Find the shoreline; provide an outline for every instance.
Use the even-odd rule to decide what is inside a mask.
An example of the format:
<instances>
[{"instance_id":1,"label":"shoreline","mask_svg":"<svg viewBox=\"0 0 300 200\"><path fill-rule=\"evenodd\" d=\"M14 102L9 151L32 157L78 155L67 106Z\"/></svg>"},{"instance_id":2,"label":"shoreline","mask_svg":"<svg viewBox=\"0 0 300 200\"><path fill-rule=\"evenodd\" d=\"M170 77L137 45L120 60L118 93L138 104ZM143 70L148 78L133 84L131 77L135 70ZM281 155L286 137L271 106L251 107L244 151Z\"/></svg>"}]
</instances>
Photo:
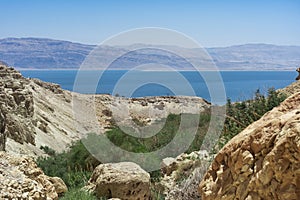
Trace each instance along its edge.
<instances>
[{"instance_id":1,"label":"shoreline","mask_svg":"<svg viewBox=\"0 0 300 200\"><path fill-rule=\"evenodd\" d=\"M15 68L16 70L21 71L80 71L78 70L83 71L131 71L150 72L196 72L198 71L196 70L139 70L121 69L110 69L106 70L89 68L85 69L73 68L54 68L56 69L50 68L41 69L39 68ZM276 71L280 72L281 71L296 72L296 70L286 69L273 69L265 70L267 69L262 70L256 69L241 69L215 70L204 69L200 71L197 72L235 72L272 72Z\"/></svg>"}]
</instances>

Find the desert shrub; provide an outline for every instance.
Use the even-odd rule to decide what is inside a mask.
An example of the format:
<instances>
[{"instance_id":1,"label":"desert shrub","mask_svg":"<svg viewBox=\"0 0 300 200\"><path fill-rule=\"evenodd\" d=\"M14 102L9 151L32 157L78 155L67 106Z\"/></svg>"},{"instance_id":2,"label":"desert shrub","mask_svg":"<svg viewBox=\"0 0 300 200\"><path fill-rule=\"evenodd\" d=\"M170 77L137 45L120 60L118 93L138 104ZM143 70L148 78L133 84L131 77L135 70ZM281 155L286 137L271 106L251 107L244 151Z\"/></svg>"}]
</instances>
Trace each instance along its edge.
<instances>
[{"instance_id":1,"label":"desert shrub","mask_svg":"<svg viewBox=\"0 0 300 200\"><path fill-rule=\"evenodd\" d=\"M69 151L60 153L55 153L48 157L40 157L37 159L37 163L40 168L42 168L45 174L51 176L56 176L62 178L68 187L78 187L84 184L84 182L88 180L92 171L99 163L96 159L93 158L84 146L80 140L70 146Z\"/></svg>"},{"instance_id":2,"label":"desert shrub","mask_svg":"<svg viewBox=\"0 0 300 200\"><path fill-rule=\"evenodd\" d=\"M106 135L112 143L128 151L139 153L151 152L163 147L169 143L175 136L177 134L182 135L178 139L186 140L186 135L190 136L196 125L198 128L195 137L192 143L186 152L188 153L199 149L202 143L204 137L208 128L209 123L210 119L210 111L208 110L198 115L192 114L182 114L178 115L172 114L168 115L163 128L159 132L153 136L148 138L138 138L130 135L124 132L119 127L115 127L110 130L106 132ZM181 118L184 115L185 122L180 128ZM129 127L126 131L130 131ZM152 125L155 126L155 124Z\"/></svg>"},{"instance_id":3,"label":"desert shrub","mask_svg":"<svg viewBox=\"0 0 300 200\"><path fill-rule=\"evenodd\" d=\"M80 200L97 200L97 198L93 195L83 190L78 189L74 189L74 188L70 190L61 198L59 199L62 200L75 200L73 199Z\"/></svg>"},{"instance_id":4,"label":"desert shrub","mask_svg":"<svg viewBox=\"0 0 300 200\"><path fill-rule=\"evenodd\" d=\"M56 155L55 154L55 150L54 150L47 146L41 146L40 149L44 151L47 155L52 156Z\"/></svg>"},{"instance_id":5,"label":"desert shrub","mask_svg":"<svg viewBox=\"0 0 300 200\"><path fill-rule=\"evenodd\" d=\"M211 117L209 109L199 115L187 114L180 114L181 115L170 114L165 120L164 127L154 136L147 138L138 138L127 134L118 127L114 125L110 130L105 133L106 137L114 144L128 151L139 153L154 151L170 143L177 134L179 135L178 139L184 141L188 137L190 132L192 132L194 127L198 127L196 134L186 153L199 150L202 144L203 140L208 128ZM56 176L61 177L70 189L68 193L66 193L62 199L66 200L71 199L82 199L84 200L95 199L95 197L79 189L87 182L94 168L100 163L95 159L91 155L84 146L80 140L70 146L68 151L60 153L56 153L47 146L41 147L50 157L41 157L37 159L38 166L42 168L45 173L50 176ZM240 102L232 103L229 98L226 105L226 119L217 150L228 142L233 137L253 122L257 120L267 112L281 103L287 97L270 88L267 96L262 95L258 89L256 92L253 99ZM176 181L180 182L188 177L191 171L198 166L197 164L190 168L184 165L179 168ZM152 182L159 182L161 175L159 170L150 173ZM153 198L160 199L164 198L160 191L152 190ZM101 140L101 136L91 135L92 141ZM184 126L179 127L183 116L184 115ZM132 127L128 127L126 131L135 131ZM173 145L176 150L176 145L181 146L180 142ZM137 124L144 128L144 124L140 124L136 121ZM175 154L170 156L176 157L178 155Z\"/></svg>"},{"instance_id":6,"label":"desert shrub","mask_svg":"<svg viewBox=\"0 0 300 200\"><path fill-rule=\"evenodd\" d=\"M165 196L161 193L156 190L157 189L151 188L151 199L156 200L164 200L165 198Z\"/></svg>"},{"instance_id":7,"label":"desert shrub","mask_svg":"<svg viewBox=\"0 0 300 200\"><path fill-rule=\"evenodd\" d=\"M269 88L267 96L261 94L259 90L256 91L253 99L240 102L232 103L230 99L227 100L226 109L226 118L225 122L224 127L220 141L220 147L224 146L228 141L244 129L249 125L255 121L261 118L264 114L280 104L283 100L287 99L285 95L278 92L273 88Z\"/></svg>"}]
</instances>

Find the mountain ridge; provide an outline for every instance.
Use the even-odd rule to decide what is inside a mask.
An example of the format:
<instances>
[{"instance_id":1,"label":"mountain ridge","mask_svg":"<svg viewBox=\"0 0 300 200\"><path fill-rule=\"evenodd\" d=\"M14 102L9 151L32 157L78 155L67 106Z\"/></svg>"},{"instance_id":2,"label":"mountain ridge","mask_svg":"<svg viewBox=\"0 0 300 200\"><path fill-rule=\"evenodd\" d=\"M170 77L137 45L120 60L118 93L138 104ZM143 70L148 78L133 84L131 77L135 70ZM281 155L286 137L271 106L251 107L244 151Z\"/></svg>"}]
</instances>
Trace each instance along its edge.
<instances>
[{"instance_id":1,"label":"mountain ridge","mask_svg":"<svg viewBox=\"0 0 300 200\"><path fill-rule=\"evenodd\" d=\"M57 40L46 38L39 38L29 37L27 38L8 38L0 39L0 59L12 66L19 69L23 68L28 69L78 69L88 54L97 46L61 40ZM212 58L217 67L221 70L294 70L300 62L300 46L286 45L278 45L258 43L247 43L249 44L234 45L226 47L211 47L205 49ZM153 61L172 66L176 69L189 70L189 66L184 65L180 59L172 60L170 55L165 55L158 52L144 53L138 52L134 55L131 55L123 58L118 62L118 66L113 66L117 69L128 69L129 66L142 64ZM117 54L124 53L128 50L129 46L119 46L115 47L109 46L101 46L100 48L103 59L110 58ZM171 47L181 51L187 51L187 58L193 59L200 49L187 49L176 46ZM143 46L143 44L135 44L138 46Z\"/></svg>"}]
</instances>

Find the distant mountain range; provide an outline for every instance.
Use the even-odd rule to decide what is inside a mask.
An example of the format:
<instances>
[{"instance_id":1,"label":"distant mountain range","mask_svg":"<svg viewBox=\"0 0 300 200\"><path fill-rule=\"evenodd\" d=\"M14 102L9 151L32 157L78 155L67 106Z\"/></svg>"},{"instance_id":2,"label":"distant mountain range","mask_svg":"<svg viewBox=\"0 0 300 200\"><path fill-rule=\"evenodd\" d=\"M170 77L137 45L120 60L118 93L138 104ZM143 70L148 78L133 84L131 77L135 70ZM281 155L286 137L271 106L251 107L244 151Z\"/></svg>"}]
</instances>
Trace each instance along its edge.
<instances>
[{"instance_id":1,"label":"distant mountain range","mask_svg":"<svg viewBox=\"0 0 300 200\"><path fill-rule=\"evenodd\" d=\"M97 45L88 45L66 41L38 38L7 38L0 40L0 60L5 62L9 65L19 68L44 69L78 69L85 58ZM282 46L266 44L246 44L227 47L213 48L205 48L213 60L220 70L295 70L300 64L300 46ZM190 66L185 65L182 59L173 56L167 53L163 53L153 50L136 52L132 55L125 56L120 60L114 64L113 68L118 69L126 69L133 64L138 65L154 60L167 65L171 65L180 70L189 70ZM126 52L126 46L118 47L105 46L100 48L103 57L100 59L106 59L119 53ZM188 49L187 57L193 59L200 49ZM174 46L176 49L181 48Z\"/></svg>"}]
</instances>

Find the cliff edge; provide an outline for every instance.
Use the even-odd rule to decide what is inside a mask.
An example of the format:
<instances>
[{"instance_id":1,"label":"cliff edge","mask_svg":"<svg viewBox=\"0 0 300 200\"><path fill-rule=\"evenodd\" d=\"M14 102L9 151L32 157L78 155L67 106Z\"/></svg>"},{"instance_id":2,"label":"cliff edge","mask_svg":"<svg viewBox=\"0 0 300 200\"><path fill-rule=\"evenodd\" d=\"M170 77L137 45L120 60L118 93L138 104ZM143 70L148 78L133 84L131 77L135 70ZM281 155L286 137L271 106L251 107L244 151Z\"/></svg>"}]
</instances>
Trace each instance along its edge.
<instances>
[{"instance_id":1,"label":"cliff edge","mask_svg":"<svg viewBox=\"0 0 300 200\"><path fill-rule=\"evenodd\" d=\"M300 199L300 102L300 93L296 93L288 98L277 107L267 113L259 120L253 123L227 143L218 153L200 184L199 189L203 199L208 200L229 199L227 200L238 199L242 200L265 199L288 199L293 200ZM291 91L293 86L288 86L284 91ZM297 85L298 83L292 84Z\"/></svg>"},{"instance_id":2,"label":"cliff edge","mask_svg":"<svg viewBox=\"0 0 300 200\"><path fill-rule=\"evenodd\" d=\"M46 146L51 148L58 152L65 151L72 142L80 139L94 127L93 120L90 120L90 109L94 109L91 105L95 105L95 108L97 128L102 134L116 122L128 125L136 125L133 121L145 124L151 123L158 119L167 117L168 114L172 113L176 114L183 113L198 113L210 107L210 104L201 98L197 97L162 97L130 98L116 97L109 95L88 95L80 94L64 90L57 84L47 83L37 79L25 78L17 71L13 68L7 66L2 63L0 66L0 149L19 154L38 156L44 153L40 148ZM80 113L82 117L78 119L73 115L75 111ZM76 99L76 110L73 106ZM90 104L93 100L95 104Z\"/></svg>"}]
</instances>

